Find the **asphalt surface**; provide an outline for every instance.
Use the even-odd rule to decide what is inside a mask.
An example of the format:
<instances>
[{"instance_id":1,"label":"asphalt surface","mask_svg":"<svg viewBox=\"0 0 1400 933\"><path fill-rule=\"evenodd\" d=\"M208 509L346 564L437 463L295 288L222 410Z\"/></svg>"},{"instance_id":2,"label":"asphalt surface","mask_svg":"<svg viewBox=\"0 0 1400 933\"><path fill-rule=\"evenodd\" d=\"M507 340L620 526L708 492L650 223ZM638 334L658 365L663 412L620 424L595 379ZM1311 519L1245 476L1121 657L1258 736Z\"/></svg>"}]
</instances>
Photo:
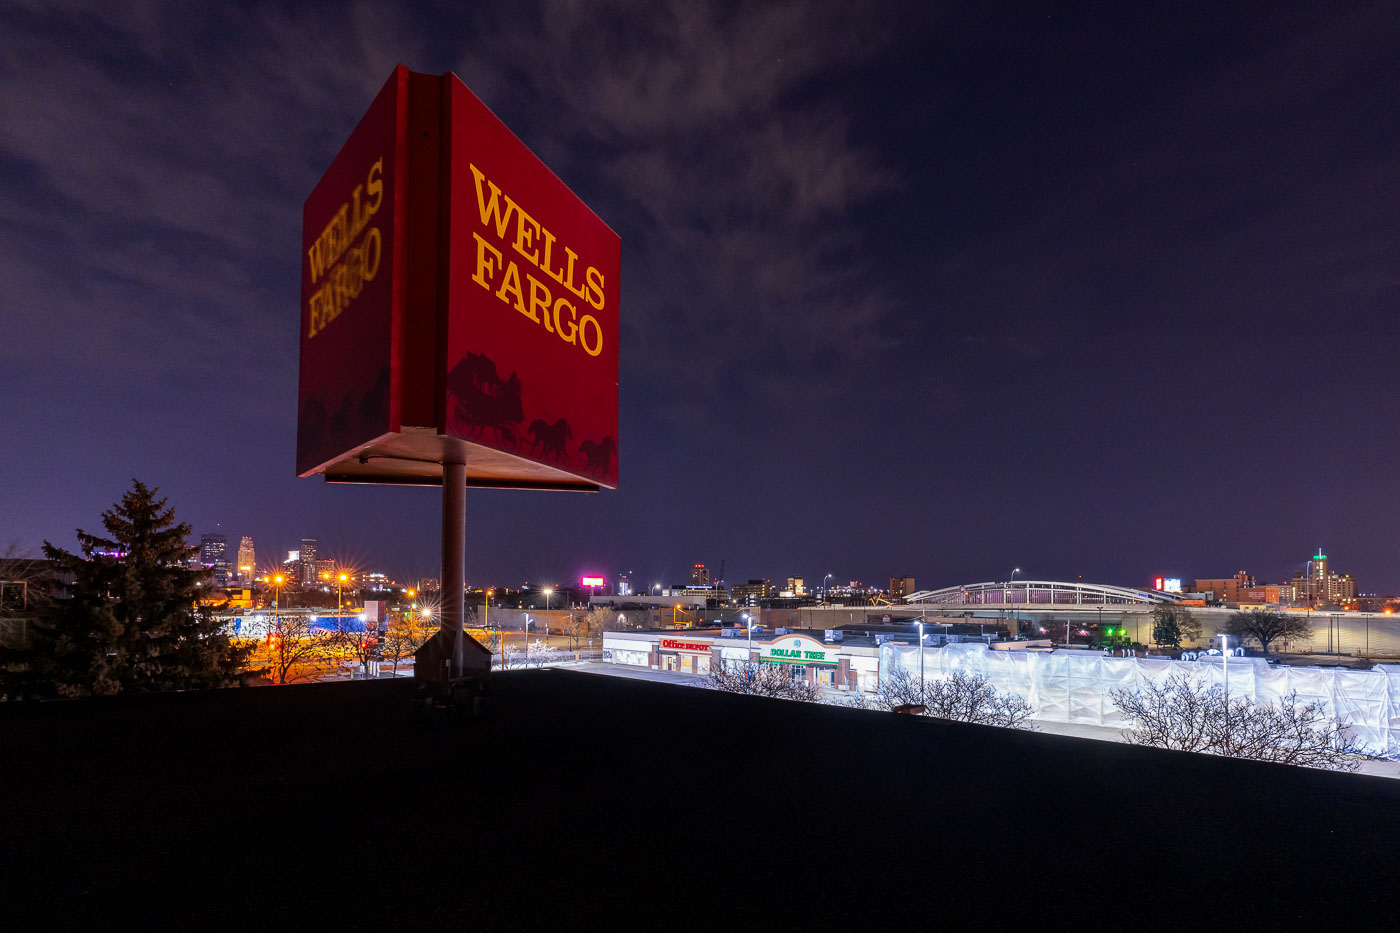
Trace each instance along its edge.
<instances>
[{"instance_id":1,"label":"asphalt surface","mask_svg":"<svg viewBox=\"0 0 1400 933\"><path fill-rule=\"evenodd\" d=\"M644 681L545 669L496 675L494 705L481 720L415 716L410 683L391 680L252 689L0 708L4 818L0 828L0 929L332 927L344 929L838 928L885 929L898 923L984 929L1077 926L1095 929L1296 926L1305 921L1393 922L1393 847L1400 830L1400 782L835 708L733 696Z\"/></svg>"}]
</instances>

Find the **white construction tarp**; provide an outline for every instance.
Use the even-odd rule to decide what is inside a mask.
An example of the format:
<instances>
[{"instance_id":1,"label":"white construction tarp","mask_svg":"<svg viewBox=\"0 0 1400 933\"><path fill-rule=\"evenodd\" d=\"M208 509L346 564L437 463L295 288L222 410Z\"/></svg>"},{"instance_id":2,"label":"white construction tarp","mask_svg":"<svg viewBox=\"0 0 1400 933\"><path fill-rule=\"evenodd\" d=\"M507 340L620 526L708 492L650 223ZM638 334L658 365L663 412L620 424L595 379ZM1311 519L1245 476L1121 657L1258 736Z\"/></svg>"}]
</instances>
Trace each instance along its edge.
<instances>
[{"instance_id":1,"label":"white construction tarp","mask_svg":"<svg viewBox=\"0 0 1400 933\"><path fill-rule=\"evenodd\" d=\"M982 644L952 644L940 648L923 648L923 673L926 678L949 676L956 671L985 675L996 690L1019 695L1032 705L1039 720L1125 728L1128 724L1110 697L1114 689L1138 690L1147 682L1160 682L1179 672L1214 686L1227 684L1231 698L1248 697L1260 703L1275 703L1294 690L1300 703L1322 700L1328 716L1335 715L1353 726L1355 740L1369 753L1389 757L1400 756L1400 665L1378 665L1371 670L1277 666L1258 658L1206 656L1196 661L1177 661L1165 658L1114 657L1085 651L995 651ZM889 643L881 645L880 674L900 668L917 675L920 663L920 648Z\"/></svg>"}]
</instances>

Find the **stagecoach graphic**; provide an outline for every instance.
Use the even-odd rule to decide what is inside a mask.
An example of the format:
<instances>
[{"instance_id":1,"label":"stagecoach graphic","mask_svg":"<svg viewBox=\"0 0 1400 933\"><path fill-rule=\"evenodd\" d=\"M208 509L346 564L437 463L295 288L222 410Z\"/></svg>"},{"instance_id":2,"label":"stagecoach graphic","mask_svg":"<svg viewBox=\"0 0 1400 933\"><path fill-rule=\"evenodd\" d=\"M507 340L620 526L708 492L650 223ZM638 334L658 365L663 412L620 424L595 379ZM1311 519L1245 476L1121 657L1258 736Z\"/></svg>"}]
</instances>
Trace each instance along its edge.
<instances>
[{"instance_id":1,"label":"stagecoach graphic","mask_svg":"<svg viewBox=\"0 0 1400 933\"><path fill-rule=\"evenodd\" d=\"M514 371L505 381L499 377L494 362L486 356L469 353L450 370L447 381L447 390L456 400L452 412L453 419L468 438L478 439L488 430L495 432L498 449L514 452L519 444L518 426L523 420L520 380Z\"/></svg>"},{"instance_id":2,"label":"stagecoach graphic","mask_svg":"<svg viewBox=\"0 0 1400 933\"><path fill-rule=\"evenodd\" d=\"M515 371L502 380L493 359L470 352L450 370L447 381L451 430L459 436L478 441L489 432L493 432L496 448L606 480L615 475L614 458L617 448L615 440L610 435L597 439L584 439L571 448L573 431L567 419L561 417L552 422L536 417L525 431L520 428L525 419L522 401L522 383Z\"/></svg>"}]
</instances>

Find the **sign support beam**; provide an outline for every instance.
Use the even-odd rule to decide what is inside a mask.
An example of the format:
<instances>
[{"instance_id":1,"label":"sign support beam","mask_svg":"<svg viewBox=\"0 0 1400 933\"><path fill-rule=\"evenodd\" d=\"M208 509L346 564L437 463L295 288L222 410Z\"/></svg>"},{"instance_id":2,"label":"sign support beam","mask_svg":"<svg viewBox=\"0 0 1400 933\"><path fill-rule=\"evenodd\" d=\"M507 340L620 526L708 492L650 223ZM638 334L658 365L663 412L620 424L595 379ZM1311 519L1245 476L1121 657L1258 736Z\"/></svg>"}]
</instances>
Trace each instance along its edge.
<instances>
[{"instance_id":1,"label":"sign support beam","mask_svg":"<svg viewBox=\"0 0 1400 933\"><path fill-rule=\"evenodd\" d=\"M463 462L453 463L443 463L441 574L441 629L452 638L452 676L461 676L464 659L466 492L466 466Z\"/></svg>"}]
</instances>

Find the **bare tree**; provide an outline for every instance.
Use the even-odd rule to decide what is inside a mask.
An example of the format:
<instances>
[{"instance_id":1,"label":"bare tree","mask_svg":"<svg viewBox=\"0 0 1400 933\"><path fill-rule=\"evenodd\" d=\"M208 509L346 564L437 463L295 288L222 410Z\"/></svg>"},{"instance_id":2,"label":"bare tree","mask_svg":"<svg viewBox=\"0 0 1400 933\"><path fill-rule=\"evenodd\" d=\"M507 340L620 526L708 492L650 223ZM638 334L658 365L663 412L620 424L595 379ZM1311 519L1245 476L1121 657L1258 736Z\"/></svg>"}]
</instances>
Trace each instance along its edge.
<instances>
[{"instance_id":1,"label":"bare tree","mask_svg":"<svg viewBox=\"0 0 1400 933\"><path fill-rule=\"evenodd\" d=\"M436 625L419 617L415 618L414 613L401 613L390 616L382 641L382 659L390 663L392 674L397 675L398 665L410 659L432 637L436 630Z\"/></svg>"},{"instance_id":2,"label":"bare tree","mask_svg":"<svg viewBox=\"0 0 1400 933\"><path fill-rule=\"evenodd\" d=\"M869 704L876 708L890 710L903 706L923 706L925 716L1024 730L1035 730L1031 718L1035 709L1020 695L998 692L985 675L957 671L950 675L924 679L922 684L917 674L902 668L893 668L881 674L879 689Z\"/></svg>"},{"instance_id":3,"label":"bare tree","mask_svg":"<svg viewBox=\"0 0 1400 933\"><path fill-rule=\"evenodd\" d=\"M1248 610L1239 612L1227 623L1225 631L1243 640L1252 639L1260 644L1264 653L1268 653L1270 644L1277 640L1282 640L1287 651L1287 641L1295 639L1309 639L1313 636L1311 624L1306 617L1291 617L1284 613L1270 610Z\"/></svg>"},{"instance_id":4,"label":"bare tree","mask_svg":"<svg viewBox=\"0 0 1400 933\"><path fill-rule=\"evenodd\" d=\"M540 638L529 644L523 649L513 644L506 644L500 656L500 669L506 670L530 667L541 667L558 661L561 656L557 650Z\"/></svg>"},{"instance_id":5,"label":"bare tree","mask_svg":"<svg viewBox=\"0 0 1400 933\"><path fill-rule=\"evenodd\" d=\"M258 644L253 656L255 663L267 666L274 683L285 684L307 679L328 669L334 657L334 643L336 634L315 630L309 615L276 615L270 620L264 637Z\"/></svg>"},{"instance_id":6,"label":"bare tree","mask_svg":"<svg viewBox=\"0 0 1400 933\"><path fill-rule=\"evenodd\" d=\"M1327 717L1322 700L1299 705L1296 690L1283 697L1278 705L1256 702L1247 696L1226 701L1222 687L1209 686L1184 674L1174 674L1161 683L1148 682L1141 690L1114 689L1109 695L1133 725L1122 734L1132 744L1214 754L1334 770L1356 771L1364 754L1354 740L1351 726L1337 717Z\"/></svg>"},{"instance_id":7,"label":"bare tree","mask_svg":"<svg viewBox=\"0 0 1400 933\"><path fill-rule=\"evenodd\" d=\"M1188 751L1208 751L1212 740L1212 708L1223 707L1223 693L1216 688L1207 689L1183 674L1174 674L1162 683L1148 682L1140 692L1121 688L1111 691L1110 695L1114 703L1134 725L1123 733L1125 739L1133 744Z\"/></svg>"},{"instance_id":8,"label":"bare tree","mask_svg":"<svg viewBox=\"0 0 1400 933\"><path fill-rule=\"evenodd\" d=\"M819 691L816 685L799 676L795 676L790 668L778 664L750 661L723 661L712 665L706 680L710 687L727 692L813 702L819 700Z\"/></svg>"},{"instance_id":9,"label":"bare tree","mask_svg":"<svg viewBox=\"0 0 1400 933\"><path fill-rule=\"evenodd\" d=\"M578 650L581 642L591 637L595 631L601 631L601 625L595 626L595 615L601 613L606 614L606 610L596 609L584 614L571 612L567 620L562 626L563 633L568 637L571 650Z\"/></svg>"}]
</instances>

